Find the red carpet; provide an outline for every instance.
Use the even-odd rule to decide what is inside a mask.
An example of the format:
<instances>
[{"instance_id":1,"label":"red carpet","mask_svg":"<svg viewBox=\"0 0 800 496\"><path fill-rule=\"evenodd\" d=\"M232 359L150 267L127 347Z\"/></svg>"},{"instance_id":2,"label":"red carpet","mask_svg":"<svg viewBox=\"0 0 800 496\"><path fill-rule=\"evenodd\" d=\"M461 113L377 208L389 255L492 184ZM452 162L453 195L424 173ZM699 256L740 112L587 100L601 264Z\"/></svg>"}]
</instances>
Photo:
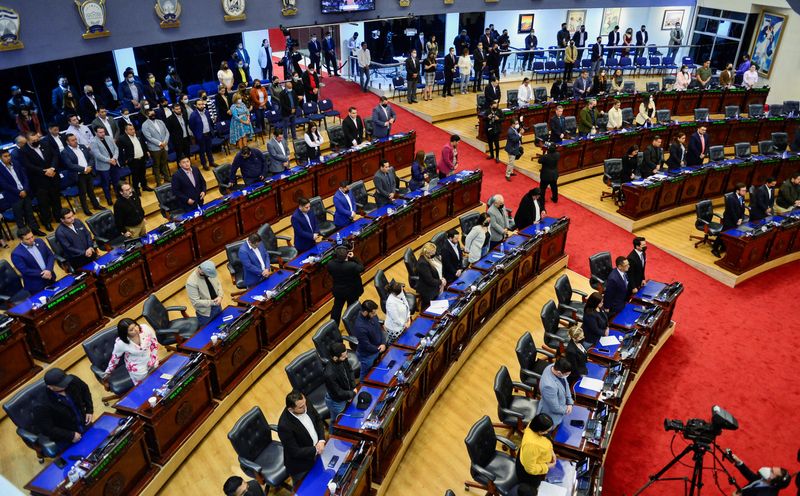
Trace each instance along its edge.
<instances>
[{"instance_id":1,"label":"red carpet","mask_svg":"<svg viewBox=\"0 0 800 496\"><path fill-rule=\"evenodd\" d=\"M681 281L685 287L674 315L677 330L654 359L639 381L623 412L606 460L604 493L614 496L632 493L672 458L669 445L673 434L663 431L664 418L710 420L710 408L717 403L732 413L740 423L739 431L724 431L717 440L722 448L730 447L752 467L779 465L794 471L798 469L795 459L800 443L800 425L796 421L800 404L800 394L790 370L796 370L794 339L800 330L796 316L790 314L784 306L790 302L800 276L800 263L794 263L749 280L735 289L726 287L651 244L648 250L648 277L661 281ZM613 256L626 255L631 249L632 235L563 197L558 204L547 203L547 212L554 216L568 215L571 222L567 245L571 269L588 277L588 256L599 251L610 250ZM462 142L459 146L460 162L468 168L481 168L484 172L482 199L501 192L510 207L515 207L523 194L536 184L520 174L510 184L504 180L504 166L485 160L482 152ZM349 105L357 106L360 115L368 117L378 100L375 95L362 93L356 84L325 78L324 97L331 99L344 116ZM396 106L398 118L394 131L417 130L417 149L439 153L449 137L447 133ZM645 495L682 495L682 482L662 482L646 490ZM705 493L717 495L712 470L705 472ZM691 468L678 466L669 471L670 476L691 476ZM719 482L726 495L732 493L723 473L719 473ZM685 447L684 440L675 441L676 453ZM508 362L515 361L510 343ZM706 466L711 466L711 458L706 455Z\"/></svg>"}]
</instances>

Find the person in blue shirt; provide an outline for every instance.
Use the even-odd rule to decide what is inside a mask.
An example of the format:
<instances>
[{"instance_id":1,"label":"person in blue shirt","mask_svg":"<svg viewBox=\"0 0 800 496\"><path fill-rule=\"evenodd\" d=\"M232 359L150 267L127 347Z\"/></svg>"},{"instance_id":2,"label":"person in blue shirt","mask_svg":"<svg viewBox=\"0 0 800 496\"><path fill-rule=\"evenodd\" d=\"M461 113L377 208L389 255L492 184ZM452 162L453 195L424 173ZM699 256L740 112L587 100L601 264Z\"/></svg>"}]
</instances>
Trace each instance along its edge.
<instances>
[{"instance_id":1,"label":"person in blue shirt","mask_svg":"<svg viewBox=\"0 0 800 496\"><path fill-rule=\"evenodd\" d=\"M322 239L317 227L316 217L311 210L310 200L301 197L298 201L298 207L292 215L291 222L294 232L294 245L298 252L302 253L311 249Z\"/></svg>"},{"instance_id":2,"label":"person in blue shirt","mask_svg":"<svg viewBox=\"0 0 800 496\"><path fill-rule=\"evenodd\" d=\"M257 233L253 233L248 237L247 241L240 246L238 254L244 272L243 277L244 283L247 288L252 288L266 279L269 275L271 271L270 266L270 258L261 241L261 237Z\"/></svg>"},{"instance_id":3,"label":"person in blue shirt","mask_svg":"<svg viewBox=\"0 0 800 496\"><path fill-rule=\"evenodd\" d=\"M22 242L11 252L11 261L22 276L24 288L33 295L39 292L47 286L55 282L56 278L54 270L55 258L53 253L43 240L35 238L31 230L27 227L17 228L17 236Z\"/></svg>"},{"instance_id":4,"label":"person in blue shirt","mask_svg":"<svg viewBox=\"0 0 800 496\"><path fill-rule=\"evenodd\" d=\"M356 201L353 195L349 190L349 185L346 180L340 182L339 188L335 194L333 199L335 211L333 220L334 224L337 228L345 227L353 222L355 218L357 207Z\"/></svg>"},{"instance_id":5,"label":"person in blue shirt","mask_svg":"<svg viewBox=\"0 0 800 496\"><path fill-rule=\"evenodd\" d=\"M353 337L358 340L356 354L361 364L360 377L362 382L366 375L377 359L380 353L384 352L386 348L386 340L383 328L377 318L377 310L378 306L373 300L365 300L361 302L361 310L355 319L353 330Z\"/></svg>"}]
</instances>

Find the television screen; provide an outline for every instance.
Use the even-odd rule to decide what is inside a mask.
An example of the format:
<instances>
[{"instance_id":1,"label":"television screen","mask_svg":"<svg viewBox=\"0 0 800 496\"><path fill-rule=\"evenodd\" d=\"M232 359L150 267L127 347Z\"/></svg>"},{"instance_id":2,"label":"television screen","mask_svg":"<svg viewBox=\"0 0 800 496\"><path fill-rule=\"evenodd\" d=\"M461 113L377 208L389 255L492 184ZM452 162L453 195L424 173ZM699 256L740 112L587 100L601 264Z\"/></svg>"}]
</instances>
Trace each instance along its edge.
<instances>
[{"instance_id":1,"label":"television screen","mask_svg":"<svg viewBox=\"0 0 800 496\"><path fill-rule=\"evenodd\" d=\"M322 13L343 13L375 10L375 0L321 0Z\"/></svg>"}]
</instances>

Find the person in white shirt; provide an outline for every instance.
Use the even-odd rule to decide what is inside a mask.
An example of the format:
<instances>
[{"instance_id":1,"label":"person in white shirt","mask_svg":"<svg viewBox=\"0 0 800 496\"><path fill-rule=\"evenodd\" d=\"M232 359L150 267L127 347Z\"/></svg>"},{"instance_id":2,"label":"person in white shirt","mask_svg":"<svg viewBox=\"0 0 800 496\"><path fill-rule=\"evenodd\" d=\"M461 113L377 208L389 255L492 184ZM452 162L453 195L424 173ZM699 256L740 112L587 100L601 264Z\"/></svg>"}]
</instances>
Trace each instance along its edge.
<instances>
[{"instance_id":1,"label":"person in white shirt","mask_svg":"<svg viewBox=\"0 0 800 496\"><path fill-rule=\"evenodd\" d=\"M402 332L410 326L411 322L411 310L402 284L392 279L385 288L388 294L385 306L386 310L386 316L384 324L384 328L387 333L387 341L390 345L399 337Z\"/></svg>"},{"instance_id":2,"label":"person in white shirt","mask_svg":"<svg viewBox=\"0 0 800 496\"><path fill-rule=\"evenodd\" d=\"M464 48L461 56L459 56L457 64L458 66L460 78L460 93L466 95L472 68L472 61L468 49Z\"/></svg>"},{"instance_id":3,"label":"person in white shirt","mask_svg":"<svg viewBox=\"0 0 800 496\"><path fill-rule=\"evenodd\" d=\"M279 418L278 425L278 435L283 448L283 459L284 465L293 482L295 490L300 482L313 467L318 456L322 454L325 448L324 425L320 415L300 391L291 391L286 398L286 407Z\"/></svg>"},{"instance_id":4,"label":"person in white shirt","mask_svg":"<svg viewBox=\"0 0 800 496\"><path fill-rule=\"evenodd\" d=\"M120 360L124 360L125 366L130 376L134 386L142 382L152 370L158 366L158 354L159 344L152 328L145 324L140 325L130 318L123 318L118 322L117 329L118 336L115 341L111 357L103 377L105 381L117 367Z\"/></svg>"},{"instance_id":5,"label":"person in white shirt","mask_svg":"<svg viewBox=\"0 0 800 496\"><path fill-rule=\"evenodd\" d=\"M324 142L324 138L319 131L317 122L313 120L309 122L306 132L304 134L304 139L308 148L307 157L309 161L315 161L319 160L321 152L321 147Z\"/></svg>"},{"instance_id":6,"label":"person in white shirt","mask_svg":"<svg viewBox=\"0 0 800 496\"><path fill-rule=\"evenodd\" d=\"M676 81L674 86L674 90L679 91L685 91L688 87L691 82L691 76L686 65L682 65L680 69L676 75Z\"/></svg>"},{"instance_id":7,"label":"person in white shirt","mask_svg":"<svg viewBox=\"0 0 800 496\"><path fill-rule=\"evenodd\" d=\"M258 63L262 73L262 79L270 81L273 75L272 56L272 52L269 40L268 39L264 39L260 48L258 58Z\"/></svg>"},{"instance_id":8,"label":"person in white shirt","mask_svg":"<svg viewBox=\"0 0 800 496\"><path fill-rule=\"evenodd\" d=\"M87 125L80 123L78 116L73 115L68 118L69 126L66 131L67 134L73 134L77 139L79 145L90 147L93 138L93 134Z\"/></svg>"},{"instance_id":9,"label":"person in white shirt","mask_svg":"<svg viewBox=\"0 0 800 496\"><path fill-rule=\"evenodd\" d=\"M360 49L356 52L358 64L358 69L360 84L363 92L367 92L370 81L370 72L369 70L371 62L371 55L366 42L362 42Z\"/></svg>"},{"instance_id":10,"label":"person in white shirt","mask_svg":"<svg viewBox=\"0 0 800 496\"><path fill-rule=\"evenodd\" d=\"M622 129L623 123L621 108L621 100L615 99L613 106L608 112L608 117L607 130Z\"/></svg>"},{"instance_id":11,"label":"person in white shirt","mask_svg":"<svg viewBox=\"0 0 800 496\"><path fill-rule=\"evenodd\" d=\"M758 82L758 75L756 65L751 64L748 70L744 73L743 78L743 83L742 83L745 88L750 89L754 87Z\"/></svg>"},{"instance_id":12,"label":"person in white shirt","mask_svg":"<svg viewBox=\"0 0 800 496\"><path fill-rule=\"evenodd\" d=\"M534 100L532 87L530 85L530 78L525 77L522 83L518 89L518 106L527 106Z\"/></svg>"},{"instance_id":13,"label":"person in white shirt","mask_svg":"<svg viewBox=\"0 0 800 496\"><path fill-rule=\"evenodd\" d=\"M217 73L218 80L221 85L225 86L228 91L232 90L234 78L233 72L229 69L227 61L223 61L220 66L220 69Z\"/></svg>"}]
</instances>

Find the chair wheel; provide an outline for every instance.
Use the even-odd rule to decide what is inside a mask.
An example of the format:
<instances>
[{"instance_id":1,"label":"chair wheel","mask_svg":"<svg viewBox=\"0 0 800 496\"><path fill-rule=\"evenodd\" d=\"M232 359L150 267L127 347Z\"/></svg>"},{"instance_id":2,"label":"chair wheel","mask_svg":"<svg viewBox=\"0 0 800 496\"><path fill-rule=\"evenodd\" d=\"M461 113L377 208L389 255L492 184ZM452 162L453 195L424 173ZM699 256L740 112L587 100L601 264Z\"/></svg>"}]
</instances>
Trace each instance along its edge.
<instances>
[{"instance_id":1,"label":"chair wheel","mask_svg":"<svg viewBox=\"0 0 800 496\"><path fill-rule=\"evenodd\" d=\"M38 462L39 464L43 464L44 462L44 458L38 458Z\"/></svg>"},{"instance_id":2,"label":"chair wheel","mask_svg":"<svg viewBox=\"0 0 800 496\"><path fill-rule=\"evenodd\" d=\"M109 402L108 401L104 401L102 402L104 406L109 406Z\"/></svg>"}]
</instances>

